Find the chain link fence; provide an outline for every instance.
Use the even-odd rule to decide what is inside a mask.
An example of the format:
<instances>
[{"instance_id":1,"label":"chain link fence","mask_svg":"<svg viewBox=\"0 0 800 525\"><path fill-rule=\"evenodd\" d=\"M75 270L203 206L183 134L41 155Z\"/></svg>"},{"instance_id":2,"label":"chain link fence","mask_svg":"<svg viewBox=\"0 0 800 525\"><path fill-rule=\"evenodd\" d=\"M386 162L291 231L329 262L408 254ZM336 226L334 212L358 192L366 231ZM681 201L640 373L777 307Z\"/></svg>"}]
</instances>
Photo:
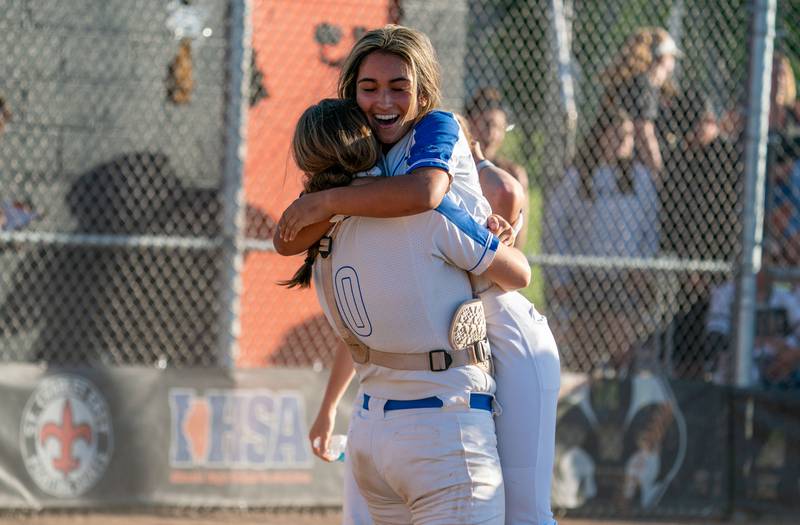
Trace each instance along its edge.
<instances>
[{"instance_id":1,"label":"chain link fence","mask_svg":"<svg viewBox=\"0 0 800 525\"><path fill-rule=\"evenodd\" d=\"M279 215L299 194L301 175L291 160L289 144L299 113L322 98L334 96L339 69L352 44L368 29L395 22L418 28L431 36L443 69L443 109L461 113L488 157L520 182L527 197L526 219L519 241L534 269L533 283L524 292L549 319L561 352L566 382L584 380L586 373L628 379L603 381L588 395L605 426L586 430L584 404L563 403L558 442L566 447L588 437L595 441L600 497L586 512L706 515L729 504L727 448L712 456L697 450L685 460L695 468L675 480L678 496L660 507L619 507L645 496L610 491L623 490L627 453L644 443L678 465L687 412L694 436L728 438L728 413L702 416L726 404L720 389L696 402L705 385L693 381L678 402L666 378L730 382L739 266L750 253L744 244L745 147L754 3L748 0L303 0L0 0L0 349L0 362L92 367L99 378L108 366L239 368L328 368L339 343L310 290L289 290L276 283L291 276L303 258L276 255L271 241ZM764 380L771 364L766 337L797 345L800 314L800 112L795 82L800 66L800 6L779 0L771 86L761 271L756 286L756 380L761 386L800 387L800 372L786 364L773 382ZM198 384L190 413L195 424L209 428L207 391L233 385L228 378ZM642 440L626 428L641 396L659 410L641 416ZM630 372L639 367L659 368L660 390ZM199 449L206 450L189 423L172 428ZM558 508L580 508L584 500L559 500ZM234 389L214 401L235 399ZM209 502L192 494L189 505ZM196 468L207 467L198 451Z\"/></svg>"},{"instance_id":2,"label":"chain link fence","mask_svg":"<svg viewBox=\"0 0 800 525\"><path fill-rule=\"evenodd\" d=\"M769 123L770 128L768 161L767 208L765 234L775 254L772 264L776 269L776 277L797 282L799 277L797 270L800 266L800 212L800 168L796 165L800 156L800 110L798 106L796 81L800 66L800 38L797 33L800 19L800 7L791 2L781 2L779 6L771 89Z\"/></svg>"},{"instance_id":3,"label":"chain link fence","mask_svg":"<svg viewBox=\"0 0 800 525\"><path fill-rule=\"evenodd\" d=\"M566 367L572 370L625 372L637 361L660 361L675 375L701 377L714 362L704 345L706 311L712 287L730 278L740 236L739 219L743 177L742 132L739 123L725 124L739 118L744 97L748 32L748 11L745 2L632 2L593 11L577 2L572 5L571 44L577 114L573 147L541 180L546 203L543 221L543 252L568 258L547 267L545 277L547 307L559 336Z\"/></svg>"},{"instance_id":4,"label":"chain link fence","mask_svg":"<svg viewBox=\"0 0 800 525\"><path fill-rule=\"evenodd\" d=\"M463 113L488 156L524 184L530 205L521 243L534 265L534 282L525 293L550 317L567 371L624 373L638 362L659 362L674 377L709 378L719 371L715 347L707 343L707 318L714 291L734 277L740 246L751 3L744 1L641 0L597 3L580 0L318 1L313 8L282 1L253 1L245 18L252 29L252 57L228 2L206 0L71 2L4 0L1 18L4 74L0 81L3 133L0 139L3 227L0 237L0 354L2 360L147 365L328 366L336 343L312 292L289 291L277 286L301 261L272 253L270 241L276 219L300 190L299 175L288 154L293 124L304 107L334 93L339 64L356 38L366 30L392 21L416 27L430 34L443 66L444 108ZM800 50L797 6L779 1L765 222L765 262L785 279L796 278L800 246L797 187L800 122L794 80ZM240 138L233 119L242 96L248 130ZM245 73L249 86L240 92L235 73ZM243 55L251 67L245 72L233 62ZM246 157L234 162L240 143L247 146Z\"/></svg>"},{"instance_id":5,"label":"chain link fence","mask_svg":"<svg viewBox=\"0 0 800 525\"><path fill-rule=\"evenodd\" d=\"M4 132L0 139L3 215L0 291L0 356L7 361L41 361L59 364L212 364L219 360L221 304L222 246L222 185L226 135L224 125L228 89L229 17L226 2L197 2L194 11L186 11L191 2L115 1L49 2L8 0L0 11L4 73L0 82L4 108Z\"/></svg>"}]
</instances>

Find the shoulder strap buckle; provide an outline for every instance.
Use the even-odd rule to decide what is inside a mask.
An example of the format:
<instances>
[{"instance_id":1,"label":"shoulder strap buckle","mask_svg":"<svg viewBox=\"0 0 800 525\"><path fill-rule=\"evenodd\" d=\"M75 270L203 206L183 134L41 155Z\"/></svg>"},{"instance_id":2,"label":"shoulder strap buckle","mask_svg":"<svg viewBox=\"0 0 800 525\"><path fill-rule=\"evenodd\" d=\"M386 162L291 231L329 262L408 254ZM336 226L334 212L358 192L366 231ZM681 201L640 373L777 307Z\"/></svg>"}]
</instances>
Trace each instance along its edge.
<instances>
[{"instance_id":1,"label":"shoulder strap buckle","mask_svg":"<svg viewBox=\"0 0 800 525\"><path fill-rule=\"evenodd\" d=\"M331 254L333 241L332 237L328 236L323 236L319 241L319 250L318 248L319 253L323 258L327 258Z\"/></svg>"}]
</instances>

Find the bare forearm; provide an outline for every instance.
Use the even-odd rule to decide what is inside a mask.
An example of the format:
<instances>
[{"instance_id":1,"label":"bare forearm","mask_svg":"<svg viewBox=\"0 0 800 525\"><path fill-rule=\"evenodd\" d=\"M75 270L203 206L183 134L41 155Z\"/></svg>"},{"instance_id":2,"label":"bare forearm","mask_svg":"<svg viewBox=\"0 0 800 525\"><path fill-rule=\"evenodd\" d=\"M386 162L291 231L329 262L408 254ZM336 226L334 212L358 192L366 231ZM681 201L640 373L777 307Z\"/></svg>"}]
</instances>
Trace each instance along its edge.
<instances>
[{"instance_id":1,"label":"bare forearm","mask_svg":"<svg viewBox=\"0 0 800 525\"><path fill-rule=\"evenodd\" d=\"M655 173L660 172L663 164L653 122L649 121L642 121L636 123L637 145L639 155L643 163Z\"/></svg>"},{"instance_id":2,"label":"bare forearm","mask_svg":"<svg viewBox=\"0 0 800 525\"><path fill-rule=\"evenodd\" d=\"M330 413L335 411L337 406L347 389L355 373L353 363L348 349L341 343L337 349L325 392L320 407L320 412L326 411Z\"/></svg>"},{"instance_id":3,"label":"bare forearm","mask_svg":"<svg viewBox=\"0 0 800 525\"><path fill-rule=\"evenodd\" d=\"M326 220L303 228L293 240L289 241L282 239L280 231L280 227L276 228L273 238L273 244L278 254L285 256L297 255L306 250L320 239L330 228L332 224Z\"/></svg>"},{"instance_id":4,"label":"bare forearm","mask_svg":"<svg viewBox=\"0 0 800 525\"><path fill-rule=\"evenodd\" d=\"M381 178L372 184L334 188L326 192L327 208L335 214L381 218L389 218L413 215L434 209L439 205L449 186L449 176L441 170L429 170L424 168L411 174L392 177Z\"/></svg>"},{"instance_id":5,"label":"bare forearm","mask_svg":"<svg viewBox=\"0 0 800 525\"><path fill-rule=\"evenodd\" d=\"M531 272L530 266L524 254L517 249L500 244L494 259L485 273L487 277L501 288L508 291L515 290L526 287L530 284Z\"/></svg>"},{"instance_id":6,"label":"bare forearm","mask_svg":"<svg viewBox=\"0 0 800 525\"><path fill-rule=\"evenodd\" d=\"M419 168L411 174L394 177L380 178L371 183L330 189L304 195L294 201L283 213L278 223L279 235L284 241L292 242L303 229L313 224L326 221L335 215L361 216L366 217L389 218L413 215L433 209L438 206L448 189L450 181L449 173L437 168ZM300 246L309 246L305 242Z\"/></svg>"}]
</instances>

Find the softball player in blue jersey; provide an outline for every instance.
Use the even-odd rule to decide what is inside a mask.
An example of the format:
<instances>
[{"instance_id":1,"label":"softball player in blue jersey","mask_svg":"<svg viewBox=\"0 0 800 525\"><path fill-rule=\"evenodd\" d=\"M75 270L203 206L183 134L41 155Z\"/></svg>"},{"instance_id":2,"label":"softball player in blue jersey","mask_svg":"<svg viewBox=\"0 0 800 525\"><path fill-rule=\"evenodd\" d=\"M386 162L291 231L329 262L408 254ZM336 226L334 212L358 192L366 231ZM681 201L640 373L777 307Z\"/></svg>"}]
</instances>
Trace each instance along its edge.
<instances>
[{"instance_id":1,"label":"softball player in blue jersey","mask_svg":"<svg viewBox=\"0 0 800 525\"><path fill-rule=\"evenodd\" d=\"M438 67L429 40L419 32L396 26L388 26L365 34L347 57L340 79L340 97L356 100L385 151L380 164L387 177L365 186L338 188L307 195L294 202L281 217L275 239L276 250L284 254L300 253L323 235L333 215L385 217L399 217L417 214L439 206L445 194L479 223L485 222L491 210L481 193L477 173L466 138L452 114L434 110L439 101ZM475 279L472 286L485 305L489 341L492 345L498 386L497 398L505 409L496 419L499 451L506 481L506 523L554 524L549 502L554 451L556 407L560 376L558 352L545 318L519 293L501 291L487 279ZM321 438L314 452L321 456L331 432L335 407L353 373L333 371L319 417L312 428L311 437ZM364 523L357 500L345 501L345 523Z\"/></svg>"},{"instance_id":2,"label":"softball player in blue jersey","mask_svg":"<svg viewBox=\"0 0 800 525\"><path fill-rule=\"evenodd\" d=\"M508 288L527 284L531 272L523 253L504 245L447 196L435 211L392 219L351 217L339 219L323 246L311 250L303 266L289 285L307 285L311 264L317 295L330 323L346 341L358 340L366 354L353 353L362 392L350 425L347 454L354 478L376 523L399 524L503 524L505 511L503 486L492 416L493 380L488 372L489 356L483 334L457 344L450 319L461 319L457 312L477 306L466 271L487 276ZM306 110L298 123L293 150L297 162L308 174L310 165L321 171L309 173L306 190L341 183L343 174L371 164L355 165L337 158L331 166L326 164L369 128L347 125L363 116L355 105L345 100L327 100Z\"/></svg>"}]
</instances>

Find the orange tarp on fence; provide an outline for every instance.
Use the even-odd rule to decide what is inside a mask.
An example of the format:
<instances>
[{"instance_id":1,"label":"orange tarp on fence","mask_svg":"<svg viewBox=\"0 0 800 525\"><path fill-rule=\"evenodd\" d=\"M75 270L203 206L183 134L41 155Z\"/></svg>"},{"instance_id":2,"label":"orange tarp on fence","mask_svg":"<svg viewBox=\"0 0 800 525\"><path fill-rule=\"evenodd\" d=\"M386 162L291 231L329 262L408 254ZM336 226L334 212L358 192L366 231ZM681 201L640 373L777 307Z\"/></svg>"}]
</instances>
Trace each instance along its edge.
<instances>
[{"instance_id":1,"label":"orange tarp on fence","mask_svg":"<svg viewBox=\"0 0 800 525\"><path fill-rule=\"evenodd\" d=\"M354 1L340 0L261 0L253 3L253 45L256 56L256 66L263 74L263 84L268 96L251 108L248 118L247 153L245 165L245 189L247 202L265 211L272 219L277 220L285 207L299 195L301 174L293 164L290 154L290 141L297 118L306 107L322 98L335 96L339 60L346 55L360 31L388 23L391 0ZM320 338L315 336L324 325L314 291L288 290L275 284L279 280L289 278L302 262L302 257L282 257L276 254L259 252L247 255L243 276L240 352L236 364L242 367L263 366L278 351L295 351L313 354L313 349L296 348L286 350L286 346L311 344ZM298 329L308 335L297 338Z\"/></svg>"}]
</instances>

